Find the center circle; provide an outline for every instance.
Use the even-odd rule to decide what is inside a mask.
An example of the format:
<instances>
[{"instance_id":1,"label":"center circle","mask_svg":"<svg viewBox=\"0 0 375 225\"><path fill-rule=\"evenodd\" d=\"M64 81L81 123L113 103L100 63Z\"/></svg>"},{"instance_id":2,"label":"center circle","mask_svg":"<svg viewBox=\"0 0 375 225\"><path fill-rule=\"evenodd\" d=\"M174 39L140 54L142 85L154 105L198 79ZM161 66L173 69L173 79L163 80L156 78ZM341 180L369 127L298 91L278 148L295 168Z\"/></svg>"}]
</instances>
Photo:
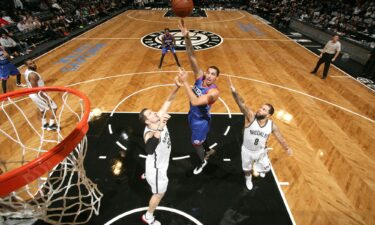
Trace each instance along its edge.
<instances>
[{"instance_id":1,"label":"center circle","mask_svg":"<svg viewBox=\"0 0 375 225\"><path fill-rule=\"evenodd\" d=\"M192 42L193 47L195 51L204 50L216 47L223 43L223 38L219 35L208 31L198 30L189 30L189 35ZM141 38L141 43L145 46L154 49L158 49L158 50L162 49L162 38L165 32L160 31L158 32L150 33ZM186 51L185 45L185 41L183 36L180 30L173 29L169 31L174 37L176 41L175 50L178 51Z\"/></svg>"}]
</instances>

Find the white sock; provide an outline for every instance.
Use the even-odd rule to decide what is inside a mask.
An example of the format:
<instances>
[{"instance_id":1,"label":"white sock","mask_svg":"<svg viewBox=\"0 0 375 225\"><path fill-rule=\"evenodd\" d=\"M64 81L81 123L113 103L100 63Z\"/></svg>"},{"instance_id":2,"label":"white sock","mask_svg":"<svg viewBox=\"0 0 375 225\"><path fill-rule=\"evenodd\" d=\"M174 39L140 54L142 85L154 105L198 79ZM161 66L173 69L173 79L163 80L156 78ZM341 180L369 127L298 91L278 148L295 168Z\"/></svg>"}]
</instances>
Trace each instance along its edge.
<instances>
[{"instance_id":1,"label":"white sock","mask_svg":"<svg viewBox=\"0 0 375 225\"><path fill-rule=\"evenodd\" d=\"M52 119L50 119L49 124L50 126L54 124L54 120Z\"/></svg>"},{"instance_id":2,"label":"white sock","mask_svg":"<svg viewBox=\"0 0 375 225\"><path fill-rule=\"evenodd\" d=\"M151 213L147 211L145 216L147 220L148 219L152 219L153 217L153 213Z\"/></svg>"},{"instance_id":3,"label":"white sock","mask_svg":"<svg viewBox=\"0 0 375 225\"><path fill-rule=\"evenodd\" d=\"M252 175L248 176L247 176L245 174L245 179L250 179L251 181Z\"/></svg>"},{"instance_id":4,"label":"white sock","mask_svg":"<svg viewBox=\"0 0 375 225\"><path fill-rule=\"evenodd\" d=\"M44 118L42 118L42 125L43 125L47 124L47 120Z\"/></svg>"}]
</instances>

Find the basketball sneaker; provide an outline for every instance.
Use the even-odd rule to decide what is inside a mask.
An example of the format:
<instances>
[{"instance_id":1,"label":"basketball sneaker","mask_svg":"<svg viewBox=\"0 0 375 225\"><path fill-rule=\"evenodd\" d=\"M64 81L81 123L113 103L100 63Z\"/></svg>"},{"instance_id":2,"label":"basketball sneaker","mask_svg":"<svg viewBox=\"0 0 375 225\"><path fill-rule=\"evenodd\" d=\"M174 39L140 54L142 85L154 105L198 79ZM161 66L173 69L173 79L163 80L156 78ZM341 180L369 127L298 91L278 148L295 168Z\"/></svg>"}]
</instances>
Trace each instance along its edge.
<instances>
[{"instance_id":1,"label":"basketball sneaker","mask_svg":"<svg viewBox=\"0 0 375 225\"><path fill-rule=\"evenodd\" d=\"M265 173L259 173L259 175L262 179L263 178L265 177Z\"/></svg>"},{"instance_id":2,"label":"basketball sneaker","mask_svg":"<svg viewBox=\"0 0 375 225\"><path fill-rule=\"evenodd\" d=\"M56 130L58 130L58 126L55 124L51 124L53 125L49 125L47 128L47 130L51 131Z\"/></svg>"},{"instance_id":3,"label":"basketball sneaker","mask_svg":"<svg viewBox=\"0 0 375 225\"><path fill-rule=\"evenodd\" d=\"M16 83L16 86L19 87L26 87L28 86L22 83Z\"/></svg>"},{"instance_id":4,"label":"basketball sneaker","mask_svg":"<svg viewBox=\"0 0 375 225\"><path fill-rule=\"evenodd\" d=\"M161 224L158 220L157 221L153 215L152 218L146 218L146 214L143 214L142 217L142 221L147 224L152 225L161 225Z\"/></svg>"},{"instance_id":5,"label":"basketball sneaker","mask_svg":"<svg viewBox=\"0 0 375 225\"><path fill-rule=\"evenodd\" d=\"M251 176L247 177L245 177L246 182L246 186L248 190L252 190L253 186L252 179L251 181Z\"/></svg>"},{"instance_id":6,"label":"basketball sneaker","mask_svg":"<svg viewBox=\"0 0 375 225\"><path fill-rule=\"evenodd\" d=\"M49 126L48 123L46 123L42 125L42 129L45 130L47 130Z\"/></svg>"},{"instance_id":7,"label":"basketball sneaker","mask_svg":"<svg viewBox=\"0 0 375 225\"><path fill-rule=\"evenodd\" d=\"M203 170L203 168L207 165L207 161L205 159L204 162L200 164L195 168L193 172L195 175L200 174Z\"/></svg>"}]
</instances>

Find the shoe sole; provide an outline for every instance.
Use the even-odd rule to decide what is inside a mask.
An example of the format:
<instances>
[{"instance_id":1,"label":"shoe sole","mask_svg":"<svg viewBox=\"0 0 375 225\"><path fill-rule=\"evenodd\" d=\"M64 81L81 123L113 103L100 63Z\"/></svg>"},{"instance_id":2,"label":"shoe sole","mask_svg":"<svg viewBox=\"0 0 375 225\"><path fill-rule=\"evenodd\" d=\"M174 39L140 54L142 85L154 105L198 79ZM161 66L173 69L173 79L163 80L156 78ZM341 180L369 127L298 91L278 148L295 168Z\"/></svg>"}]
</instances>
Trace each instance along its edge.
<instances>
[{"instance_id":1,"label":"shoe sole","mask_svg":"<svg viewBox=\"0 0 375 225\"><path fill-rule=\"evenodd\" d=\"M52 128L47 128L48 131L55 131L60 129L58 128L54 128L50 129Z\"/></svg>"}]
</instances>

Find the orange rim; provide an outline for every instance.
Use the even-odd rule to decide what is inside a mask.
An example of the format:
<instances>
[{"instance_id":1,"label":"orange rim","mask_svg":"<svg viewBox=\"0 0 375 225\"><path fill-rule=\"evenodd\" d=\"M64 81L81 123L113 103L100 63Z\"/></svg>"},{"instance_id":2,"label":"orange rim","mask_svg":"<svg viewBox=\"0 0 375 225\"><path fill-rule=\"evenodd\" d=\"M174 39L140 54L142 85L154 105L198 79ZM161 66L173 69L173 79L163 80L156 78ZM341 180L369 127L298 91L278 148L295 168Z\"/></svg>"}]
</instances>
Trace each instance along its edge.
<instances>
[{"instance_id":1,"label":"orange rim","mask_svg":"<svg viewBox=\"0 0 375 225\"><path fill-rule=\"evenodd\" d=\"M37 88L30 88L16 91L0 95L0 101L3 101L9 98L20 97L29 94L35 93L39 91L44 91L67 92L75 95L81 98L84 102L84 114L81 121L79 121L77 125L67 137L54 147L34 160L18 168L0 175L0 196L3 197L33 181L52 169L69 155L80 142L88 131L88 120L90 109L90 103L88 98L82 93L74 89L63 87L39 87Z\"/></svg>"}]
</instances>

